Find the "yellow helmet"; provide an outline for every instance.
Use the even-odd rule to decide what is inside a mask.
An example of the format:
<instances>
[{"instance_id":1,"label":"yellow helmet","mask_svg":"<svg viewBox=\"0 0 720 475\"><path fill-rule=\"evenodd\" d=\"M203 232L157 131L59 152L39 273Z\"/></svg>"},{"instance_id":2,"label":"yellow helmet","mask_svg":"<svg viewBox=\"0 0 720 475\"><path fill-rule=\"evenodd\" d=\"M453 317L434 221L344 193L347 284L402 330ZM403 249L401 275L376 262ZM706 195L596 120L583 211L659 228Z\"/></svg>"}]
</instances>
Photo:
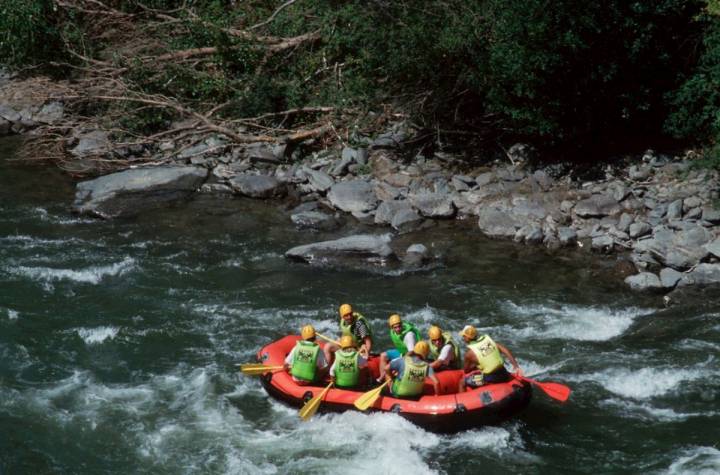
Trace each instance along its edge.
<instances>
[{"instance_id":1,"label":"yellow helmet","mask_svg":"<svg viewBox=\"0 0 720 475\"><path fill-rule=\"evenodd\" d=\"M353 310L350 304L343 304L339 307L339 311L340 317L343 317L348 314L352 314Z\"/></svg>"},{"instance_id":2,"label":"yellow helmet","mask_svg":"<svg viewBox=\"0 0 720 475\"><path fill-rule=\"evenodd\" d=\"M349 335L345 335L343 336L342 336L339 343L341 348L344 349L355 347L355 343L353 337Z\"/></svg>"},{"instance_id":3,"label":"yellow helmet","mask_svg":"<svg viewBox=\"0 0 720 475\"><path fill-rule=\"evenodd\" d=\"M428 343L425 341L420 341L415 344L413 351L414 353L423 357L424 358L426 358L430 350Z\"/></svg>"},{"instance_id":4,"label":"yellow helmet","mask_svg":"<svg viewBox=\"0 0 720 475\"><path fill-rule=\"evenodd\" d=\"M401 317L397 314L394 314L389 317L388 322L389 327L393 327L394 325L402 323Z\"/></svg>"},{"instance_id":5,"label":"yellow helmet","mask_svg":"<svg viewBox=\"0 0 720 475\"><path fill-rule=\"evenodd\" d=\"M431 340L441 339L442 335L442 331L440 327L434 325L429 328L428 335Z\"/></svg>"},{"instance_id":6,"label":"yellow helmet","mask_svg":"<svg viewBox=\"0 0 720 475\"><path fill-rule=\"evenodd\" d=\"M475 327L471 325L466 325L460 333L460 336L466 337L470 339L470 340L474 340L477 336L477 331Z\"/></svg>"},{"instance_id":7,"label":"yellow helmet","mask_svg":"<svg viewBox=\"0 0 720 475\"><path fill-rule=\"evenodd\" d=\"M309 324L302 327L301 332L301 336L303 340L308 340L314 338L315 338L316 335L314 327Z\"/></svg>"}]
</instances>

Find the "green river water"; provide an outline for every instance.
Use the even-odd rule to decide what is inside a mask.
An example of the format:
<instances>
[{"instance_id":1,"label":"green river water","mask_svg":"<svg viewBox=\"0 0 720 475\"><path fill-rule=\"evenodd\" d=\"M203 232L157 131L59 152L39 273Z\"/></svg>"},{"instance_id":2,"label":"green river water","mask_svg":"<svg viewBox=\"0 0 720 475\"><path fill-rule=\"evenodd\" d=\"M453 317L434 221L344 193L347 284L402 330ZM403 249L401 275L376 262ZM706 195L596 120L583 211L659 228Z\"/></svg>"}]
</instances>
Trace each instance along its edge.
<instances>
[{"instance_id":1,"label":"green river water","mask_svg":"<svg viewBox=\"0 0 720 475\"><path fill-rule=\"evenodd\" d=\"M398 239L399 244L424 243L441 262L419 273L404 273L394 268L366 269L316 268L286 260L282 253L292 246L360 232L388 232L351 223L336 233L297 232L281 204L207 196L162 212L145 213L135 220L100 221L74 216L68 211L75 191L73 181L50 166L31 167L8 161L17 141L0 140L0 474L78 473L381 474L475 473L502 474L607 473L720 474L720 305L715 292L664 309L660 297L632 294L610 273L611 262L569 252L553 257L535 249L484 239L471 223L449 224ZM389 313L399 312L425 330L434 322L454 331L471 322L511 349L527 374L541 380L562 382L574 390L569 402L560 406L538 391L522 416L499 425L448 435L431 434L392 414L319 414L304 424L295 410L269 398L257 380L236 373L234 363L252 361L258 348L311 322L322 333L336 334L336 308L348 301L371 320L383 348L389 345L384 326Z\"/></svg>"}]
</instances>

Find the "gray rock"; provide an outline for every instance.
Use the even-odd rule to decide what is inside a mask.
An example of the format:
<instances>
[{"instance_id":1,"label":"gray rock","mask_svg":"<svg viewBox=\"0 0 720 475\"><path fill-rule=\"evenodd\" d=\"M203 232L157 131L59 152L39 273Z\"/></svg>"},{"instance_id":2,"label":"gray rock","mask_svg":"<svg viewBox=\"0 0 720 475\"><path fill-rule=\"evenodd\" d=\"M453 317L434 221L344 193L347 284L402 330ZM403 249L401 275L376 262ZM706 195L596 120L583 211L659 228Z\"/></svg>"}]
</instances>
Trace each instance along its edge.
<instances>
[{"instance_id":1,"label":"gray rock","mask_svg":"<svg viewBox=\"0 0 720 475\"><path fill-rule=\"evenodd\" d=\"M391 221L391 226L395 229L401 232L408 232L417 229L423 223L423 219L414 209L406 209L402 210L399 210L393 217Z\"/></svg>"},{"instance_id":2,"label":"gray rock","mask_svg":"<svg viewBox=\"0 0 720 475\"><path fill-rule=\"evenodd\" d=\"M319 262L326 262L333 259L350 258L361 258L361 259L372 258L387 259L395 255L389 245L390 239L389 235L355 235L335 240L319 242L295 247L289 250L285 254L286 257L303 261L310 263Z\"/></svg>"},{"instance_id":3,"label":"gray rock","mask_svg":"<svg viewBox=\"0 0 720 475\"><path fill-rule=\"evenodd\" d=\"M513 238L518 228L522 227L522 221L513 215L509 214L506 209L496 206L483 206L478 209L478 225L481 231L488 236L494 238Z\"/></svg>"},{"instance_id":4,"label":"gray rock","mask_svg":"<svg viewBox=\"0 0 720 475\"><path fill-rule=\"evenodd\" d=\"M408 187L411 183L413 179L412 177L406 174L402 173L389 173L381 178L384 182L392 186L401 188Z\"/></svg>"},{"instance_id":5,"label":"gray rock","mask_svg":"<svg viewBox=\"0 0 720 475\"><path fill-rule=\"evenodd\" d=\"M16 111L12 108L2 104L0 104L0 118L4 119L10 123L19 122L21 119L21 115Z\"/></svg>"},{"instance_id":6,"label":"gray rock","mask_svg":"<svg viewBox=\"0 0 720 475\"><path fill-rule=\"evenodd\" d=\"M553 186L554 182L553 178L548 175L545 171L541 170L536 170L532 175L532 179L537 183L542 190L547 191Z\"/></svg>"},{"instance_id":7,"label":"gray rock","mask_svg":"<svg viewBox=\"0 0 720 475\"><path fill-rule=\"evenodd\" d=\"M249 158L254 163L260 162L272 164L279 164L283 158L286 150L286 145L272 144L261 142L248 144L245 148L244 153L245 157Z\"/></svg>"},{"instance_id":8,"label":"gray rock","mask_svg":"<svg viewBox=\"0 0 720 475\"><path fill-rule=\"evenodd\" d=\"M560 208L563 213L570 213L575 205L575 203L571 201L567 200L563 200L560 205Z\"/></svg>"},{"instance_id":9,"label":"gray rock","mask_svg":"<svg viewBox=\"0 0 720 475\"><path fill-rule=\"evenodd\" d=\"M471 188L470 187L465 181L460 179L456 176L452 178L451 182L454 189L459 192L467 191Z\"/></svg>"},{"instance_id":10,"label":"gray rock","mask_svg":"<svg viewBox=\"0 0 720 475\"><path fill-rule=\"evenodd\" d=\"M557 233L559 241L562 246L569 246L573 245L577 243L577 235L576 231L572 228L568 227L558 227Z\"/></svg>"},{"instance_id":11,"label":"gray rock","mask_svg":"<svg viewBox=\"0 0 720 475\"><path fill-rule=\"evenodd\" d=\"M351 180L353 181L339 182L334 184L330 189L327 196L333 206L343 211L352 213L356 212L363 213L370 211L376 208L378 200L375 194L373 185L363 180Z\"/></svg>"},{"instance_id":12,"label":"gray rock","mask_svg":"<svg viewBox=\"0 0 720 475\"><path fill-rule=\"evenodd\" d=\"M683 277L683 273L677 271L671 268L663 268L660 272L660 279L662 286L666 289L670 289L674 288L677 284Z\"/></svg>"},{"instance_id":13,"label":"gray rock","mask_svg":"<svg viewBox=\"0 0 720 475\"><path fill-rule=\"evenodd\" d=\"M631 190L622 183L618 182L612 188L612 198L619 202L623 200L630 194Z\"/></svg>"},{"instance_id":14,"label":"gray rock","mask_svg":"<svg viewBox=\"0 0 720 475\"><path fill-rule=\"evenodd\" d=\"M353 163L353 158L345 156L344 151L342 158L336 161L331 168L330 173L333 176L342 176L347 174L349 165Z\"/></svg>"},{"instance_id":15,"label":"gray rock","mask_svg":"<svg viewBox=\"0 0 720 475\"><path fill-rule=\"evenodd\" d=\"M683 200L676 200L669 204L667 211L667 216L666 214L668 220L677 220L682 218L683 212Z\"/></svg>"},{"instance_id":16,"label":"gray rock","mask_svg":"<svg viewBox=\"0 0 720 475\"><path fill-rule=\"evenodd\" d=\"M495 173L491 172L486 172L479 175L475 178L475 182L476 182L478 186L484 186L489 184L494 181L496 177Z\"/></svg>"},{"instance_id":17,"label":"gray rock","mask_svg":"<svg viewBox=\"0 0 720 475\"><path fill-rule=\"evenodd\" d=\"M634 222L629 227L629 234L631 238L635 239L649 234L652 229L650 225L644 222Z\"/></svg>"},{"instance_id":18,"label":"gray rock","mask_svg":"<svg viewBox=\"0 0 720 475\"><path fill-rule=\"evenodd\" d=\"M702 263L694 267L693 271L685 275L677 285L679 286L694 285L707 285L720 283L720 264Z\"/></svg>"},{"instance_id":19,"label":"gray rock","mask_svg":"<svg viewBox=\"0 0 720 475\"><path fill-rule=\"evenodd\" d=\"M528 224L519 229L514 236L514 240L517 242L525 242L529 244L538 244L543 242L544 235L541 227L537 225L533 224Z\"/></svg>"},{"instance_id":20,"label":"gray rock","mask_svg":"<svg viewBox=\"0 0 720 475\"><path fill-rule=\"evenodd\" d=\"M110 149L111 145L109 138L109 134L104 131L97 130L80 135L78 144L69 152L76 157L82 158L94 155L107 153Z\"/></svg>"},{"instance_id":21,"label":"gray rock","mask_svg":"<svg viewBox=\"0 0 720 475\"><path fill-rule=\"evenodd\" d=\"M333 216L328 214L317 211L302 211L291 215L291 220L298 229L311 229L327 231L336 229L340 226L340 222Z\"/></svg>"},{"instance_id":22,"label":"gray rock","mask_svg":"<svg viewBox=\"0 0 720 475\"><path fill-rule=\"evenodd\" d=\"M198 192L208 194L217 194L219 195L230 194L234 193L231 187L227 185L219 183L205 183L200 188Z\"/></svg>"},{"instance_id":23,"label":"gray rock","mask_svg":"<svg viewBox=\"0 0 720 475\"><path fill-rule=\"evenodd\" d=\"M596 251L606 253L612 252L614 248L614 241L612 237L607 235L601 235L592 239L591 248Z\"/></svg>"},{"instance_id":24,"label":"gray rock","mask_svg":"<svg viewBox=\"0 0 720 475\"><path fill-rule=\"evenodd\" d=\"M685 216L685 219L689 220L693 220L702 219L703 210L698 207L688 210Z\"/></svg>"},{"instance_id":25,"label":"gray rock","mask_svg":"<svg viewBox=\"0 0 720 475\"><path fill-rule=\"evenodd\" d=\"M625 279L625 283L631 287L631 289L639 291L655 291L663 289L663 285L657 275L647 272L643 272L638 274L630 276Z\"/></svg>"},{"instance_id":26,"label":"gray rock","mask_svg":"<svg viewBox=\"0 0 720 475\"><path fill-rule=\"evenodd\" d=\"M11 129L11 123L8 121L2 118L0 118L0 136L8 135L10 133Z\"/></svg>"},{"instance_id":27,"label":"gray rock","mask_svg":"<svg viewBox=\"0 0 720 475\"><path fill-rule=\"evenodd\" d=\"M420 244L414 244L409 246L403 259L403 264L407 267L419 267L425 263L428 259L428 249L424 245Z\"/></svg>"},{"instance_id":28,"label":"gray rock","mask_svg":"<svg viewBox=\"0 0 720 475\"><path fill-rule=\"evenodd\" d=\"M634 222L634 216L627 213L623 213L620 217L617 226L618 230L624 232L629 232L630 225Z\"/></svg>"},{"instance_id":29,"label":"gray rock","mask_svg":"<svg viewBox=\"0 0 720 475\"><path fill-rule=\"evenodd\" d=\"M319 170L315 170L305 167L302 171L308 178L310 186L314 191L323 192L327 191L335 182L328 174L324 172Z\"/></svg>"},{"instance_id":30,"label":"gray rock","mask_svg":"<svg viewBox=\"0 0 720 475\"><path fill-rule=\"evenodd\" d=\"M244 173L235 176L228 181L235 192L241 195L253 198L267 198L278 197L284 195L286 191L285 186L278 180L274 177L263 175L256 175Z\"/></svg>"},{"instance_id":31,"label":"gray rock","mask_svg":"<svg viewBox=\"0 0 720 475\"><path fill-rule=\"evenodd\" d=\"M374 186L374 190L375 194L379 200L384 201L390 201L398 199L402 193L401 189L393 186L381 181L375 181Z\"/></svg>"},{"instance_id":32,"label":"gray rock","mask_svg":"<svg viewBox=\"0 0 720 475\"><path fill-rule=\"evenodd\" d=\"M412 205L417 208L421 215L430 218L449 218L455 215L455 208L451 196L443 193L420 193L422 194L411 195L409 199Z\"/></svg>"},{"instance_id":33,"label":"gray rock","mask_svg":"<svg viewBox=\"0 0 720 475\"><path fill-rule=\"evenodd\" d=\"M91 180L78 183L73 208L74 212L105 218L134 215L146 210L188 197L199 187L206 178L208 173L206 169L195 167L159 167L155 168L133 169L104 176Z\"/></svg>"},{"instance_id":34,"label":"gray rock","mask_svg":"<svg viewBox=\"0 0 720 475\"><path fill-rule=\"evenodd\" d=\"M685 198L683 201L683 208L685 212L689 211L691 209L698 207L702 205L702 200L699 198L695 196L690 196L692 197Z\"/></svg>"},{"instance_id":35,"label":"gray rock","mask_svg":"<svg viewBox=\"0 0 720 475\"><path fill-rule=\"evenodd\" d=\"M393 218L399 211L412 210L412 205L407 201L401 200L399 201L387 201L380 203L375 213L374 222L377 224L389 224L392 222Z\"/></svg>"},{"instance_id":36,"label":"gray rock","mask_svg":"<svg viewBox=\"0 0 720 475\"><path fill-rule=\"evenodd\" d=\"M63 118L64 112L64 107L62 103L55 101L53 101L42 106L39 112L34 114L33 119L37 122L48 124L53 124L59 122Z\"/></svg>"},{"instance_id":37,"label":"gray rock","mask_svg":"<svg viewBox=\"0 0 720 475\"><path fill-rule=\"evenodd\" d=\"M720 210L715 208L710 207L706 207L702 209L702 219L711 223L716 224L720 223Z\"/></svg>"},{"instance_id":38,"label":"gray rock","mask_svg":"<svg viewBox=\"0 0 720 475\"><path fill-rule=\"evenodd\" d=\"M575 206L574 211L576 215L586 218L595 217L600 217L618 214L622 209L617 201L612 196L606 195L594 195L589 198L578 202Z\"/></svg>"},{"instance_id":39,"label":"gray rock","mask_svg":"<svg viewBox=\"0 0 720 475\"><path fill-rule=\"evenodd\" d=\"M718 238L713 241L704 245L704 248L710 253L716 257L720 258L720 238Z\"/></svg>"},{"instance_id":40,"label":"gray rock","mask_svg":"<svg viewBox=\"0 0 720 475\"><path fill-rule=\"evenodd\" d=\"M225 141L217 137L211 137L195 145L182 150L178 155L178 159L186 159L207 154L219 154L224 152L226 145Z\"/></svg>"},{"instance_id":41,"label":"gray rock","mask_svg":"<svg viewBox=\"0 0 720 475\"><path fill-rule=\"evenodd\" d=\"M629 168L628 174L630 179L639 181L643 181L649 178L650 174L652 173L652 169L649 167L644 165L639 167L634 165Z\"/></svg>"},{"instance_id":42,"label":"gray rock","mask_svg":"<svg viewBox=\"0 0 720 475\"><path fill-rule=\"evenodd\" d=\"M509 167L505 168L501 168L496 171L496 175L499 180L515 182L522 180L526 176L525 172L521 170L514 167Z\"/></svg>"}]
</instances>

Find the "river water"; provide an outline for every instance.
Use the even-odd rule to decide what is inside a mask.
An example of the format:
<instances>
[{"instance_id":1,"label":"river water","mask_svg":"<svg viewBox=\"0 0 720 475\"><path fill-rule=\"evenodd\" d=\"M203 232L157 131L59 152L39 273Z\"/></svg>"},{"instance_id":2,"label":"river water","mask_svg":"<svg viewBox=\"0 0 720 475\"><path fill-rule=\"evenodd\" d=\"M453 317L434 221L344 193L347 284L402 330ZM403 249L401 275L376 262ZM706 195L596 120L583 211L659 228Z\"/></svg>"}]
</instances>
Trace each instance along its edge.
<instances>
[{"instance_id":1,"label":"river water","mask_svg":"<svg viewBox=\"0 0 720 475\"><path fill-rule=\"evenodd\" d=\"M75 190L72 180L50 167L30 167L7 161L18 142L6 139L0 143L0 473L229 473L233 474L434 473L552 474L557 473L720 473L720 311L715 293L664 309L660 297L631 294L610 273L611 262L573 254L554 258L534 249L484 239L471 223L438 227L400 240L425 243L441 262L419 273L403 273L394 268L362 269L315 268L285 260L282 253L292 246L364 230L358 223L334 233L296 232L282 206L246 200L208 197L134 219L104 222L75 216L68 211ZM237 374L234 363L252 361L257 348L310 322L322 333L336 334L336 306L348 301L371 320L383 348L389 344L384 325L389 314L397 311L426 330L432 322L454 331L471 322L511 349L527 374L541 380L562 382L574 390L569 402L560 406L536 390L531 404L519 419L450 436L430 434L394 415L349 413L317 416L301 423L296 410L268 398L258 380Z\"/></svg>"}]
</instances>

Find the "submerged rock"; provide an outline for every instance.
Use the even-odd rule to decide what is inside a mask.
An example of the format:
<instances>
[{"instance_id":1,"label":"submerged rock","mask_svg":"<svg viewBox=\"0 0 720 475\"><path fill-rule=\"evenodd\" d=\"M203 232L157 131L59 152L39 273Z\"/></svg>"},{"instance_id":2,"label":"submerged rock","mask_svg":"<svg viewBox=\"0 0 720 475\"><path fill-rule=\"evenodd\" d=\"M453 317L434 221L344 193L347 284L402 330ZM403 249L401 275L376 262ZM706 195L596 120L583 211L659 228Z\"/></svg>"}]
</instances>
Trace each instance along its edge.
<instances>
[{"instance_id":1,"label":"submerged rock","mask_svg":"<svg viewBox=\"0 0 720 475\"><path fill-rule=\"evenodd\" d=\"M142 211L186 198L196 190L207 177L208 171L202 168L188 166L184 167L163 167L128 170L108 175L96 179L78 183L73 208L74 212L106 218L135 215Z\"/></svg>"},{"instance_id":2,"label":"submerged rock","mask_svg":"<svg viewBox=\"0 0 720 475\"><path fill-rule=\"evenodd\" d=\"M354 259L363 259L374 258L385 259L395 256L389 244L391 237L387 235L354 235L335 240L313 243L292 248L285 253L286 257L312 263L319 261L324 262L349 258Z\"/></svg>"}]
</instances>

